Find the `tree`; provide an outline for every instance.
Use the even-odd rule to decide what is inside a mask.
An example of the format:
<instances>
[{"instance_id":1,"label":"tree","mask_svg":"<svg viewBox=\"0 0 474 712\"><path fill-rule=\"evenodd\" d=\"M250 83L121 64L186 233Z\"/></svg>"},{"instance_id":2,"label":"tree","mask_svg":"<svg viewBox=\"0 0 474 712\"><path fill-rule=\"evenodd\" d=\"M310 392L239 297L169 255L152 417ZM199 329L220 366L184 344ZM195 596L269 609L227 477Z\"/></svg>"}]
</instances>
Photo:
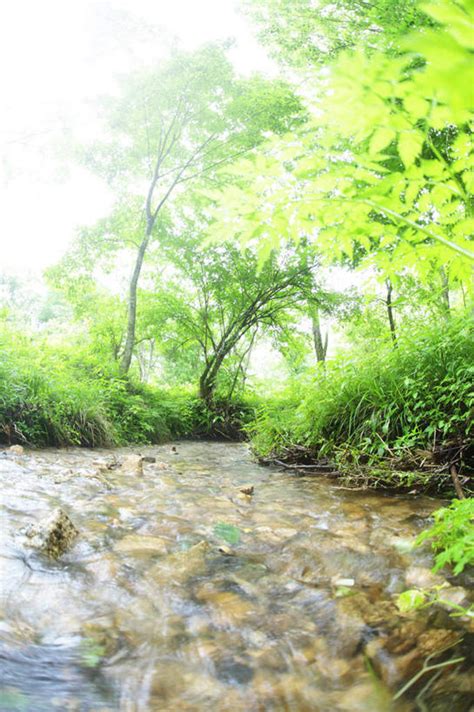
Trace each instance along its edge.
<instances>
[{"instance_id":1,"label":"tree","mask_svg":"<svg viewBox=\"0 0 474 712\"><path fill-rule=\"evenodd\" d=\"M302 69L309 66L324 64L335 58L339 52L362 45L373 50L382 48L396 51L400 38L417 26L430 23L427 16L420 11L418 0L315 0L241 0L242 8L257 24L260 39L264 45L268 46L274 57L283 64Z\"/></svg>"},{"instance_id":2,"label":"tree","mask_svg":"<svg viewBox=\"0 0 474 712\"><path fill-rule=\"evenodd\" d=\"M137 316L135 337L136 361L142 381L156 378L161 367L168 382L199 382L199 394L210 404L218 384L227 398L245 381L249 358L257 337L266 331L279 328L289 311L299 308L304 309L309 298L315 303L319 296L314 274L316 259L308 250L289 248L281 256L273 255L261 266L253 249L240 250L236 245L202 245L208 224L208 200L204 195L194 194L192 205L186 195L175 203L173 222L162 215L159 240L151 244L144 262L141 288L137 291L141 306ZM134 246L134 222L135 206L132 202L128 209L123 205L96 225L82 230L70 251L57 266L48 271L50 282L64 293L72 305L77 318L88 325L94 349L119 362L122 357L125 338L123 315L124 304L117 295L109 294L101 284L112 274L115 282L120 273L120 267Z\"/></svg>"},{"instance_id":3,"label":"tree","mask_svg":"<svg viewBox=\"0 0 474 712\"><path fill-rule=\"evenodd\" d=\"M314 348L317 362L323 364L326 360L329 336L328 332L323 336L321 329L320 316L320 308L316 305L310 305L310 311L312 332Z\"/></svg>"},{"instance_id":4,"label":"tree","mask_svg":"<svg viewBox=\"0 0 474 712\"><path fill-rule=\"evenodd\" d=\"M154 324L163 337L163 324L169 336L164 340L168 347L171 343L176 350L197 349L200 364L199 395L208 403L212 401L223 366L231 361L234 355L233 371L229 378L228 396L234 391L239 378L244 378L250 352L259 333L266 329L275 328L284 314L305 302L316 259L290 248L281 256L272 255L260 268L255 252L250 249L242 251L231 245L199 248L206 225L204 216L195 211L191 216L182 215L176 228L171 228L168 235L163 235L156 253L149 258L161 260L174 268L172 277L163 282L163 277L158 278L150 293L150 298L156 302L158 318Z\"/></svg>"},{"instance_id":5,"label":"tree","mask_svg":"<svg viewBox=\"0 0 474 712\"><path fill-rule=\"evenodd\" d=\"M263 140L264 133L269 130L280 133L289 129L298 119L301 105L283 82L266 83L258 78L247 80L236 79L222 47L208 45L192 53L177 53L158 70L141 72L126 80L119 97L108 101L106 116L109 139L93 146L86 152L89 165L107 177L129 204L134 196L141 196L141 205L135 216L134 238L138 240L133 269L128 288L128 310L126 334L120 364L122 373L127 373L131 364L136 334L138 284L145 257L151 241L159 238L163 216L173 197L184 192L185 186L205 176L210 178L218 167L247 152Z\"/></svg>"}]
</instances>

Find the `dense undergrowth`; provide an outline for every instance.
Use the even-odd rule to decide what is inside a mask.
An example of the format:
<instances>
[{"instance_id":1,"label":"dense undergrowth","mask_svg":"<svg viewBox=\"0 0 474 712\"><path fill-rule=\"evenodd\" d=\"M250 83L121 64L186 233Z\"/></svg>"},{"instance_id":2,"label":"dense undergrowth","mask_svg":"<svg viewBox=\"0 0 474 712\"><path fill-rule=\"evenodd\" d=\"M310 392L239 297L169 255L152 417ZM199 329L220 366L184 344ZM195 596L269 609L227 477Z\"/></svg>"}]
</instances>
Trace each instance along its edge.
<instances>
[{"instance_id":1,"label":"dense undergrowth","mask_svg":"<svg viewBox=\"0 0 474 712\"><path fill-rule=\"evenodd\" d=\"M440 490L450 481L452 465L469 492L469 478L474 469L473 426L474 391L474 343L472 322L465 316L435 326L407 330L399 339L396 349L385 343L374 349L356 349L288 387L283 396L229 403L216 401L211 409L191 391L154 388L122 378L114 364L76 347L53 347L4 330L0 337L0 441L6 444L18 442L36 446L104 446L157 442L180 437L218 437L241 440L244 428L250 436L255 454L261 458L310 462L329 460L348 477L374 486L411 487L414 481L425 489Z\"/></svg>"},{"instance_id":2,"label":"dense undergrowth","mask_svg":"<svg viewBox=\"0 0 474 712\"><path fill-rule=\"evenodd\" d=\"M401 336L395 349L390 345L382 346L370 352L366 349L353 352L319 370L310 382L301 383L279 398L272 399L262 408L250 430L254 449L260 458L299 458L308 462L329 457L342 469L349 468L354 475L358 467L370 465L377 481L393 485L402 478L409 487L414 480L406 472L417 470L426 473L421 479L429 486L450 480L450 470L453 465L467 484L474 467L474 449L472 444L474 403L474 343L472 322L465 316L429 327L423 326L405 333Z\"/></svg>"},{"instance_id":3,"label":"dense undergrowth","mask_svg":"<svg viewBox=\"0 0 474 712\"><path fill-rule=\"evenodd\" d=\"M217 403L211 411L197 396L185 390L173 390L152 388L121 377L115 365L76 347L52 347L4 330L0 336L0 444L22 443L33 446L65 446L72 445L96 447L140 443L154 443L173 438L188 437L218 437L238 439L242 436L242 423L251 417L252 407L237 403L227 404Z\"/></svg>"}]
</instances>

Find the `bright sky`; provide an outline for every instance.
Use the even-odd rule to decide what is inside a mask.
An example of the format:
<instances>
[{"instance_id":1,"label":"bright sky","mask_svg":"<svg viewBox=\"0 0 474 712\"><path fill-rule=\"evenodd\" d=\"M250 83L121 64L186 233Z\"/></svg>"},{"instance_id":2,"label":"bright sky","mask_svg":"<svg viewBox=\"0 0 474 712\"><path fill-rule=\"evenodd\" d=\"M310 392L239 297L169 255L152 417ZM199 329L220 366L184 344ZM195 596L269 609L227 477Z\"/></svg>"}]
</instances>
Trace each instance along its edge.
<instances>
[{"instance_id":1,"label":"bright sky","mask_svg":"<svg viewBox=\"0 0 474 712\"><path fill-rule=\"evenodd\" d=\"M233 0L84 0L6 0L0 4L0 52L2 109L0 115L0 272L24 273L41 270L58 259L67 247L78 225L93 221L107 212L111 204L111 197L105 185L82 169L72 167L64 160L59 141L71 129L84 136L93 136L96 127L94 116L94 98L113 89L115 77L145 62L151 62L164 56L172 38L177 38L183 47L192 48L206 41L234 37L237 43L231 54L238 71L271 71L271 65L255 41L247 21L236 11Z\"/></svg>"}]
</instances>

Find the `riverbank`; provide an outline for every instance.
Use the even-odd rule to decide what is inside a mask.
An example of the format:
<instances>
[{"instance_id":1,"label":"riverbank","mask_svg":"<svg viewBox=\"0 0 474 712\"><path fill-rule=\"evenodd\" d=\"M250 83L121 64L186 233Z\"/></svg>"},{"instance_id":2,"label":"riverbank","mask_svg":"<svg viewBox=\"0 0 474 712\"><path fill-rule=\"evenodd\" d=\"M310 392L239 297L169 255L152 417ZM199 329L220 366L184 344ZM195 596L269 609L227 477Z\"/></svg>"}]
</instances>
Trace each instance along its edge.
<instances>
[{"instance_id":1,"label":"riverbank","mask_svg":"<svg viewBox=\"0 0 474 712\"><path fill-rule=\"evenodd\" d=\"M337 453L334 459L318 457L318 453L307 447L297 445L263 456L255 456L260 465L268 466L272 465L302 476L323 476L337 479L347 488L364 490L368 489L381 490L388 493L425 494L441 497L449 496L470 497L474 495L474 483L470 468L463 468L460 476L454 463L450 462L436 462L431 452L425 452L424 459L420 462L420 454L407 452L406 459L396 458L377 458L370 464L363 464L356 457L351 457L343 450Z\"/></svg>"},{"instance_id":2,"label":"riverbank","mask_svg":"<svg viewBox=\"0 0 474 712\"><path fill-rule=\"evenodd\" d=\"M71 446L96 447L159 443L175 438L222 438L237 440L244 438L243 429L253 415L255 406L250 402L223 402L218 400L211 409L197 396L192 388L156 388L120 375L117 364L85 350L54 346L28 338L12 331L0 330L0 445L20 444L29 447L66 447Z\"/></svg>"},{"instance_id":3,"label":"riverbank","mask_svg":"<svg viewBox=\"0 0 474 712\"><path fill-rule=\"evenodd\" d=\"M348 353L311 374L292 383L286 391L262 404L249 431L254 451L261 462L272 462L305 470L339 473L348 485L408 491L414 488L418 491L442 494L456 493L455 479L467 493L472 492L474 469L474 368L474 335L472 319L464 317L410 332L398 339L396 348L391 344L381 345L370 352L364 349Z\"/></svg>"},{"instance_id":4,"label":"riverbank","mask_svg":"<svg viewBox=\"0 0 474 712\"><path fill-rule=\"evenodd\" d=\"M0 445L20 444L33 447L78 445L92 447L158 443L180 438L249 439L256 457L262 463L270 462L286 468L338 476L346 486L379 488L392 491L414 491L441 495L472 493L474 469L473 420L474 394L474 340L472 322L464 317L409 333L398 339L397 348L383 343L371 353L359 349L290 381L282 395L251 393L229 401L216 396L210 405L202 401L192 387L176 389L152 387L121 376L116 363L93 355L89 350L53 347L8 331L0 332Z\"/></svg>"}]
</instances>

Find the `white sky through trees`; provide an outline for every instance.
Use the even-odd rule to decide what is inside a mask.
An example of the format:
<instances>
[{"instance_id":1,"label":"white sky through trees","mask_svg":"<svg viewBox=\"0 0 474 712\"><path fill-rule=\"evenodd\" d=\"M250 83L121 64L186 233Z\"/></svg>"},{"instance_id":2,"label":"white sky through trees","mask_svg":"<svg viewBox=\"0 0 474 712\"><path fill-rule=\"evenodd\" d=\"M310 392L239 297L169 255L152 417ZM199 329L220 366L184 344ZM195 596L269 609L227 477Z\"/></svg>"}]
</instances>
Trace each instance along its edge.
<instances>
[{"instance_id":1,"label":"white sky through trees","mask_svg":"<svg viewBox=\"0 0 474 712\"><path fill-rule=\"evenodd\" d=\"M105 185L84 170L73 166L61 156L61 143L71 135L87 138L98 132L95 101L101 94L113 92L116 78L143 64L158 62L175 40L181 47L190 49L206 41L233 38L237 43L230 53L237 70L244 73L271 70L271 64L253 38L251 28L235 8L233 0L115 0L99 2L95 0L8 0L0 5L0 51L2 108L0 114L0 272L22 273L40 270L59 259L73 236L75 227L93 221L108 212L113 200Z\"/></svg>"}]
</instances>

